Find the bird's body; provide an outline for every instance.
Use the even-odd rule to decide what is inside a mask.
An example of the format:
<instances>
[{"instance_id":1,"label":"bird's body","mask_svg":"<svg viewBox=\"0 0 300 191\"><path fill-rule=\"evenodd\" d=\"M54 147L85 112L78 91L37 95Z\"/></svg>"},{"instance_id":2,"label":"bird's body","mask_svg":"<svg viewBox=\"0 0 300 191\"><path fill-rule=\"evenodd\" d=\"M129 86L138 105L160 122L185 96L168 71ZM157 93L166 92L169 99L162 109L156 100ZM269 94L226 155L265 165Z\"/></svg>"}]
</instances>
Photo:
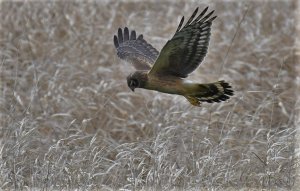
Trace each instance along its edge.
<instances>
[{"instance_id":1,"label":"bird's body","mask_svg":"<svg viewBox=\"0 0 300 191\"><path fill-rule=\"evenodd\" d=\"M176 77L169 75L171 76L153 75L148 75L148 71L138 71L130 75L131 79L132 78L138 77L140 79L144 79L140 81L145 81L145 84L141 87L149 90L153 90L169 94L187 95L193 93L193 89L197 84L194 83L189 80Z\"/></svg>"},{"instance_id":2,"label":"bird's body","mask_svg":"<svg viewBox=\"0 0 300 191\"><path fill-rule=\"evenodd\" d=\"M171 94L174 94L183 95L188 92L188 83L185 81L188 81L183 79L170 76L163 76L157 75L159 76L151 76L147 79L149 79L144 88L146 89L159 91L160 92Z\"/></svg>"},{"instance_id":3,"label":"bird's body","mask_svg":"<svg viewBox=\"0 0 300 191\"><path fill-rule=\"evenodd\" d=\"M201 101L208 102L218 102L227 100L233 93L229 84L223 81L219 81L206 84L201 84L189 81L186 78L189 74L197 68L204 58L207 52L210 34L210 29L212 22L217 16L211 17L213 11L205 15L208 8L204 9L195 19L198 11L198 7L193 13L191 17L186 24L182 27L184 19L183 17L172 39L168 41L161 51L160 53L143 39L143 35L139 35L136 39L136 33L132 30L130 35L127 27L124 27L124 34L121 28L118 31L118 36L114 36L114 42L119 57L132 63L137 70L128 76L127 79L128 86L133 92L135 88L142 88L170 94L175 94L184 96L192 105L199 106Z\"/></svg>"}]
</instances>

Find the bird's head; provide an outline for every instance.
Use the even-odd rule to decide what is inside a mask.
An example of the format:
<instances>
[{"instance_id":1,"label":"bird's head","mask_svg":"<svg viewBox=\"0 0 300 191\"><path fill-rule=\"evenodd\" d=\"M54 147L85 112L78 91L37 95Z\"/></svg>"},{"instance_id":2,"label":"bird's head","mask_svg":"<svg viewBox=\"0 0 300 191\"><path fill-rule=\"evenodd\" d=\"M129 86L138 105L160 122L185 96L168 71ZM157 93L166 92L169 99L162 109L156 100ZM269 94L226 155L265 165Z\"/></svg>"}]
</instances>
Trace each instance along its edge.
<instances>
[{"instance_id":1,"label":"bird's head","mask_svg":"<svg viewBox=\"0 0 300 191\"><path fill-rule=\"evenodd\" d=\"M137 71L131 74L127 77L127 84L129 88L133 91L136 89L134 88L144 88L146 84L148 78L147 77L147 72L143 71Z\"/></svg>"}]
</instances>

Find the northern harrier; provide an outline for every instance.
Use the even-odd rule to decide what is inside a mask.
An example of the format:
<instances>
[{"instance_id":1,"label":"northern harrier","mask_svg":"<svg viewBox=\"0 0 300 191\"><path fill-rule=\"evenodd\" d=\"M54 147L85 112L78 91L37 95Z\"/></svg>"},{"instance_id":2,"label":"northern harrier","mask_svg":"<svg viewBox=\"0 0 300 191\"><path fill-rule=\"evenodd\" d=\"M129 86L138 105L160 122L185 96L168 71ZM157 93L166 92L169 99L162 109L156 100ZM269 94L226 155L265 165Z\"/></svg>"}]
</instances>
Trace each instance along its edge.
<instances>
[{"instance_id":1,"label":"northern harrier","mask_svg":"<svg viewBox=\"0 0 300 191\"><path fill-rule=\"evenodd\" d=\"M135 88L142 88L170 94L176 94L184 96L192 105L200 106L200 102L208 102L208 103L224 101L234 94L230 85L223 80L211 83L205 84L194 83L185 79L188 75L196 69L203 60L207 52L210 37L210 33L212 22L217 16L213 16L214 10L207 14L208 6L197 17L198 7L194 12L183 28L184 16L181 20L174 36L165 44L160 53L151 45L144 40L143 35L136 37L136 33L133 29L129 35L129 30L125 26L124 33L120 27L118 30L118 34L114 36L114 44L117 50L117 55L121 58L133 64L137 71L131 74L127 78L127 82L128 86L133 92Z\"/></svg>"}]
</instances>

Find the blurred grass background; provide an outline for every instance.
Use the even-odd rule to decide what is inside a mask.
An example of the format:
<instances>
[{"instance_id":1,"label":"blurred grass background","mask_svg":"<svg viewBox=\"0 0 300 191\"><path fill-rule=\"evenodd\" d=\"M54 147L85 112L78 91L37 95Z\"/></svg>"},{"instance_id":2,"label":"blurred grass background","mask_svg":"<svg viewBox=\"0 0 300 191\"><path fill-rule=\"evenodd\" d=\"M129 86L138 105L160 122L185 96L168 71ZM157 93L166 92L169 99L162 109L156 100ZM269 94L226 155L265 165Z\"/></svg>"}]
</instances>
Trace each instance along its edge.
<instances>
[{"instance_id":1,"label":"blurred grass background","mask_svg":"<svg viewBox=\"0 0 300 191\"><path fill-rule=\"evenodd\" d=\"M1 131L0 184L2 190L36 188L48 190L58 189L103 190L127 189L132 190L199 190L214 189L218 190L233 189L294 189L298 160L295 156L296 110L295 105L299 103L296 94L298 80L295 68L299 61L296 55L296 13L297 1L201 1L111 1L70 2L1 2L1 67L1 96L0 100L1 118ZM231 83L236 93L228 102L217 104L203 104L201 108L191 106L183 97L142 90L131 92L126 83L126 76L135 69L117 58L112 39L118 28L127 26L141 35L155 47L160 50L166 41L172 37L182 16L189 17L196 7L204 8L209 5L218 17L213 24L209 52L204 61L191 77L194 81L207 82L223 79Z\"/></svg>"}]
</instances>

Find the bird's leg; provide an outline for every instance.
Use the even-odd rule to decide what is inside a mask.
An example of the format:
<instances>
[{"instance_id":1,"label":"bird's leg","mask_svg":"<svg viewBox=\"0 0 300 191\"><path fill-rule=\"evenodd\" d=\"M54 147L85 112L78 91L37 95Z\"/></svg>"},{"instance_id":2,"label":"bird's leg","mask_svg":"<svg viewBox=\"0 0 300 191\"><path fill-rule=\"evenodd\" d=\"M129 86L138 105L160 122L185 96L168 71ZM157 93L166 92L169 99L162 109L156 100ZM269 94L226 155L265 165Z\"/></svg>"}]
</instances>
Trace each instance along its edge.
<instances>
[{"instance_id":1,"label":"bird's leg","mask_svg":"<svg viewBox=\"0 0 300 191\"><path fill-rule=\"evenodd\" d=\"M197 97L189 96L184 96L192 105L200 107L201 105L201 101L200 103L199 99L195 98Z\"/></svg>"}]
</instances>

